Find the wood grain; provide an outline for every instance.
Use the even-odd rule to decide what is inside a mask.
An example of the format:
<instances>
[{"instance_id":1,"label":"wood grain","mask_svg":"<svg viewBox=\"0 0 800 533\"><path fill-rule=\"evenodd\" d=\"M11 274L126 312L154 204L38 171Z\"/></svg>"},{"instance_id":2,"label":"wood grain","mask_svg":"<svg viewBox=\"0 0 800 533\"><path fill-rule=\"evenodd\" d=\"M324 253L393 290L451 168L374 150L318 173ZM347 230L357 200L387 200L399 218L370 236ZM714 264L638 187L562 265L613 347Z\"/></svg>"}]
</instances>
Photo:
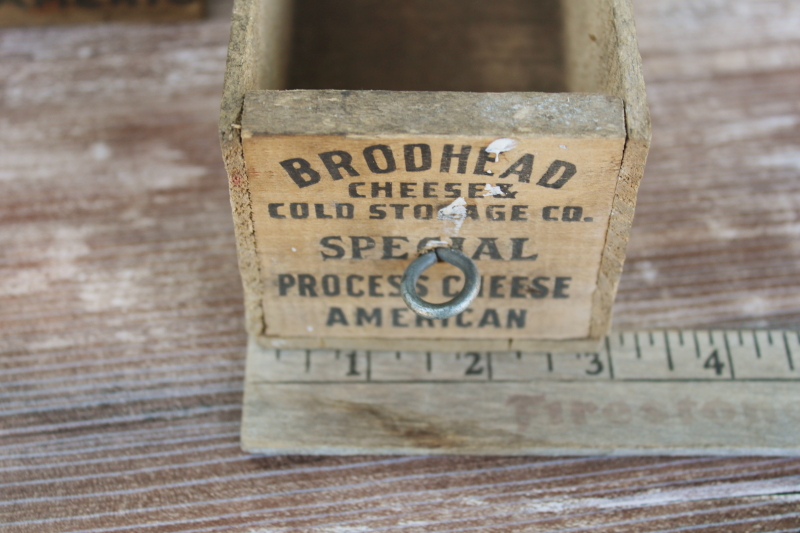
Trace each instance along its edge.
<instances>
[{"instance_id":1,"label":"wood grain","mask_svg":"<svg viewBox=\"0 0 800 533\"><path fill-rule=\"evenodd\" d=\"M218 16L197 24L16 29L0 30L0 365L0 505L2 533L66 531L339 531L350 529L429 531L797 531L800 460L779 457L703 458L372 457L248 456L237 450L245 342L242 299L226 184L214 133L230 23L214 4ZM797 244L799 87L800 7L793 1L634 0L654 128L653 142L614 313L616 327L796 327L800 322L800 249Z\"/></svg>"}]
</instances>

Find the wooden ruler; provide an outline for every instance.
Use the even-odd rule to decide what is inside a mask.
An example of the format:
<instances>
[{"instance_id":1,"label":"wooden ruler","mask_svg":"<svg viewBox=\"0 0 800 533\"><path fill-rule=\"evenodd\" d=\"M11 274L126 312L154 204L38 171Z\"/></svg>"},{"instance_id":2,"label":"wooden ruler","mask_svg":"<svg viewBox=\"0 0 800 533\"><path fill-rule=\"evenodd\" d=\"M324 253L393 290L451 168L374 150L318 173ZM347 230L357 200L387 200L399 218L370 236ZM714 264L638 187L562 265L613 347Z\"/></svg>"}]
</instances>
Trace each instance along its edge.
<instances>
[{"instance_id":1,"label":"wooden ruler","mask_svg":"<svg viewBox=\"0 0 800 533\"><path fill-rule=\"evenodd\" d=\"M800 450L800 333L792 331L710 331L688 330L614 333L606 338L597 352L570 354L514 352L433 352L264 349L253 343L249 346L241 443L247 451L289 453L451 453L474 454L630 453L722 453L797 454Z\"/></svg>"}]
</instances>

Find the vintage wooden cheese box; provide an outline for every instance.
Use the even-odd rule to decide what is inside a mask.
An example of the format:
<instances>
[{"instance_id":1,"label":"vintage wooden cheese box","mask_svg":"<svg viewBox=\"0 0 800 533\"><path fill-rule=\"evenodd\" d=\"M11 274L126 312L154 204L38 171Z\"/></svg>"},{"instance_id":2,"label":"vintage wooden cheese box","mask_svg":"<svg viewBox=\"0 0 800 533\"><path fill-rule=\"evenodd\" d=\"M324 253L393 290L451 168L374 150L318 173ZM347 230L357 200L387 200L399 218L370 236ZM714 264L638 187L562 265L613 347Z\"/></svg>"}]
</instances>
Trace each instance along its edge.
<instances>
[{"instance_id":1,"label":"vintage wooden cheese box","mask_svg":"<svg viewBox=\"0 0 800 533\"><path fill-rule=\"evenodd\" d=\"M650 126L630 0L564 0L560 2L324 2L276 0L236 0L220 122L222 148L228 175L245 296L248 334L262 348L352 348L398 350L592 350L607 331L650 139ZM428 318L409 309L400 294L404 272L417 257L439 247L454 250L471 260L480 274L480 291L464 310L448 318ZM469 275L442 261L422 273L414 288L420 298L441 303L458 294ZM537 64L536 52L556 50ZM540 80L526 74L525 69L538 69ZM547 60L560 74L546 73ZM421 65L417 71L407 58L409 54ZM316 63L302 57L310 48ZM315 68L334 73L316 75Z\"/></svg>"}]
</instances>

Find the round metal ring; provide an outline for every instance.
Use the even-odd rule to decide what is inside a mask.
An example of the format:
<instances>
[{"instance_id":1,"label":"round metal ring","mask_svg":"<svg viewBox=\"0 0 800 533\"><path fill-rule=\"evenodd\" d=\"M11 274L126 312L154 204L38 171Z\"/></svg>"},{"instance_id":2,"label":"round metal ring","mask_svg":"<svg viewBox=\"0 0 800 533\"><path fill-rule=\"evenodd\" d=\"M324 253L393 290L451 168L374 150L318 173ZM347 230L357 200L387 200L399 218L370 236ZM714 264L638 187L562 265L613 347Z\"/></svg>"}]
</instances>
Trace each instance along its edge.
<instances>
[{"instance_id":1,"label":"round metal ring","mask_svg":"<svg viewBox=\"0 0 800 533\"><path fill-rule=\"evenodd\" d=\"M432 319L445 319L456 315L466 310L479 292L481 279L477 266L470 258L459 251L447 248L436 248L435 250L422 255L410 264L405 271L401 283L401 295L408 307L421 317ZM442 260L459 268L465 274L465 284L461 291L450 301L439 304L432 304L421 299L416 290L416 283L422 272L437 262L437 260Z\"/></svg>"}]
</instances>

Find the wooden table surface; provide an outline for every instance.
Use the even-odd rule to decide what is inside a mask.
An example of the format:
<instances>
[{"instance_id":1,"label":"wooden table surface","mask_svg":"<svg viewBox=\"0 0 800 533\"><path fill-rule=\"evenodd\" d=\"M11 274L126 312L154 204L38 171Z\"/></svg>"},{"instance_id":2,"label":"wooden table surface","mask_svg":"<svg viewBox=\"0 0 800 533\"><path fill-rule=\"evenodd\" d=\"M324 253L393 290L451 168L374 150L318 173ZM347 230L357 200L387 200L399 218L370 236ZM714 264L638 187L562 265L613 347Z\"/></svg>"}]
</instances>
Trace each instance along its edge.
<instances>
[{"instance_id":1,"label":"wooden table surface","mask_svg":"<svg viewBox=\"0 0 800 533\"><path fill-rule=\"evenodd\" d=\"M800 531L800 457L267 457L245 455L237 448L245 347L242 301L225 177L217 141L216 124L228 33L229 6L214 4L209 21L172 25L105 25L0 30L0 490L0 532L101 531L682 531ZM616 329L680 327L798 327L800 311L800 4L795 0L634 0L653 123L653 142L614 316Z\"/></svg>"}]
</instances>

